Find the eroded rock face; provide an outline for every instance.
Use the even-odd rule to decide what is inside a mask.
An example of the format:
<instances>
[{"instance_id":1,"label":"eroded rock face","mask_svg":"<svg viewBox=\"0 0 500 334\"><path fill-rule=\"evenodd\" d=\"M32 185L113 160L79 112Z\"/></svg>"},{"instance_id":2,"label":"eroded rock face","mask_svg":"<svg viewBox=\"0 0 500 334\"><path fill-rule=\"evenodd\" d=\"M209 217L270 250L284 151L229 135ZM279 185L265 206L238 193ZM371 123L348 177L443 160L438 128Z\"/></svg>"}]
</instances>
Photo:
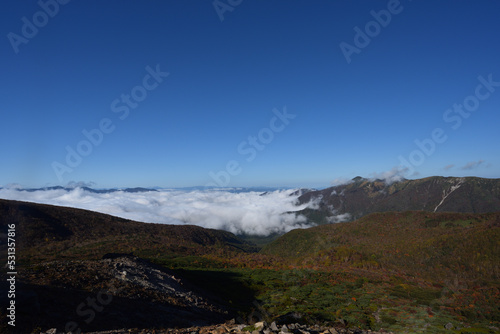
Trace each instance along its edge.
<instances>
[{"instance_id":1,"label":"eroded rock face","mask_svg":"<svg viewBox=\"0 0 500 334\"><path fill-rule=\"evenodd\" d=\"M146 298L157 301L164 301L186 308L205 310L222 314L226 314L226 311L210 302L205 298L197 294L185 287L181 279L175 277L173 273L168 273L166 270L134 256L123 256L112 259L109 258L101 260L102 264L108 267L109 272L119 283L120 289L115 291L115 295L131 298Z\"/></svg>"},{"instance_id":2,"label":"eroded rock face","mask_svg":"<svg viewBox=\"0 0 500 334\"><path fill-rule=\"evenodd\" d=\"M185 328L193 326L204 326L212 324L223 323L229 318L228 311L205 296L202 290L193 291L190 286L171 272L142 259L129 255L105 258L97 261L55 261L24 269L20 277L22 284L21 290L39 303L29 314L19 314L23 319L23 325L28 332L37 327L44 329L57 328L58 331L75 332L79 329L83 332L110 330L116 330L120 328Z\"/></svg>"}]
</instances>

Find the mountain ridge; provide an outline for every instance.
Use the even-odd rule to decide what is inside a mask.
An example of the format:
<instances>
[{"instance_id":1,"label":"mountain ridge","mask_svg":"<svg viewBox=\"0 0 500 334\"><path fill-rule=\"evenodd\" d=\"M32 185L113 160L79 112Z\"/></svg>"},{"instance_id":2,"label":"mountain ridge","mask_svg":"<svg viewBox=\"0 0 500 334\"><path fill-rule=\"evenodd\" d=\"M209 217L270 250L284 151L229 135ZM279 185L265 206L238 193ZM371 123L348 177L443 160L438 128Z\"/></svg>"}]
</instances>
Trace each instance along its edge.
<instances>
[{"instance_id":1,"label":"mountain ridge","mask_svg":"<svg viewBox=\"0 0 500 334\"><path fill-rule=\"evenodd\" d=\"M117 252L128 253L134 246L134 240L140 240L145 244L157 245L158 250L179 252L189 254L194 254L200 251L199 247L204 245L206 253L223 251L236 252L247 251L256 252L255 246L226 231L203 228L195 225L172 225L137 222L130 220L88 210L18 201L0 199L0 225L6 232L8 224L15 224L17 235L16 242L19 249L23 251L24 255L38 261L41 255L56 257L65 256L69 258L82 256L82 254L72 254L77 251L85 251L94 258L98 258L106 253Z\"/></svg>"},{"instance_id":2,"label":"mountain ridge","mask_svg":"<svg viewBox=\"0 0 500 334\"><path fill-rule=\"evenodd\" d=\"M298 198L300 204L311 202L316 203L317 209L305 209L301 213L317 224L322 224L343 221L351 221L373 212L420 210L432 212L461 212L480 213L500 211L500 179L489 179L474 177L448 177L434 176L425 178L412 180L403 179L399 181L388 183L380 179L366 179L358 176L345 184L335 186L321 190L307 192Z\"/></svg>"}]
</instances>

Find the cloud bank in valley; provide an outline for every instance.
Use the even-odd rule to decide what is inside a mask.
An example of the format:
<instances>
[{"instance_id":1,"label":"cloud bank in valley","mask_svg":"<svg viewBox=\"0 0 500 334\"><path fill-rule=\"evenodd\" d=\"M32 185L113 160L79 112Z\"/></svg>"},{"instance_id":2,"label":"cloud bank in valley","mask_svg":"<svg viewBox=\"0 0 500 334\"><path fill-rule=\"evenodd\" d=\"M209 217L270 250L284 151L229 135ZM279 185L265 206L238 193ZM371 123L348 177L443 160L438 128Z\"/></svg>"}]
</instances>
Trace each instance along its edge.
<instances>
[{"instance_id":1,"label":"cloud bank in valley","mask_svg":"<svg viewBox=\"0 0 500 334\"><path fill-rule=\"evenodd\" d=\"M120 191L109 193L93 193L78 187L68 191L63 189L28 191L10 188L0 189L0 198L79 208L108 214L137 221L152 223L179 224L193 224L207 228L220 229L240 234L268 235L272 233L284 233L296 228L311 227L305 216L295 213L313 204L297 205L298 194L293 194L295 190L284 190L265 193L259 192L247 192L237 193L220 190L197 190L193 191L171 190L164 190L148 192L131 193Z\"/></svg>"}]
</instances>

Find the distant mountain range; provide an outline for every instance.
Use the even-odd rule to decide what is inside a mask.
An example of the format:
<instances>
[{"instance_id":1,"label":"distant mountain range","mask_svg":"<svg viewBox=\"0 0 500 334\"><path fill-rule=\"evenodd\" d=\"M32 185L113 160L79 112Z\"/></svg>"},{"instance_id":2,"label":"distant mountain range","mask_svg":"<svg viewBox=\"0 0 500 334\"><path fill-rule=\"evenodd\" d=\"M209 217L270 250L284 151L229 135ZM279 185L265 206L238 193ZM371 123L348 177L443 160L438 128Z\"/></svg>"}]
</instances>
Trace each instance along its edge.
<instances>
[{"instance_id":1,"label":"distant mountain range","mask_svg":"<svg viewBox=\"0 0 500 334\"><path fill-rule=\"evenodd\" d=\"M93 193L111 193L120 191L129 193L148 192L154 192L158 191L157 189L149 188L138 187L132 188L126 188L122 189L118 188L106 189L94 189L89 187L83 186L85 187L77 187L83 190ZM72 187L52 186L53 187L31 188L16 188L16 190L21 191L33 192L38 191L63 190L66 191L73 191L76 187ZM0 189L4 189L1 186Z\"/></svg>"},{"instance_id":2,"label":"distant mountain range","mask_svg":"<svg viewBox=\"0 0 500 334\"><path fill-rule=\"evenodd\" d=\"M500 179L489 179L474 177L442 177L436 176L427 178L412 180L405 179L389 184L382 180L371 180L360 177L353 178L349 183L315 191L306 190L303 195L299 197L300 204L311 202L317 203L316 208L301 211L310 221L321 224L355 220L371 213L378 212L417 210L438 212L482 213L500 211Z\"/></svg>"},{"instance_id":3,"label":"distant mountain range","mask_svg":"<svg viewBox=\"0 0 500 334\"><path fill-rule=\"evenodd\" d=\"M147 188L143 187L125 188L118 188L96 189L87 186L75 187L51 186L52 187L29 188L9 188L11 189L15 189L19 191L25 191L29 192L42 191L58 190L71 191L77 188L93 193L97 193L101 194L119 192L133 193L146 192L156 192L160 190L170 190L193 191L210 190L225 191L233 193L252 192L270 192L278 190L288 189L290 188L276 187L226 187L228 188L196 186L192 187L168 188L157 187ZM8 189L5 187L0 187L0 189Z\"/></svg>"}]
</instances>

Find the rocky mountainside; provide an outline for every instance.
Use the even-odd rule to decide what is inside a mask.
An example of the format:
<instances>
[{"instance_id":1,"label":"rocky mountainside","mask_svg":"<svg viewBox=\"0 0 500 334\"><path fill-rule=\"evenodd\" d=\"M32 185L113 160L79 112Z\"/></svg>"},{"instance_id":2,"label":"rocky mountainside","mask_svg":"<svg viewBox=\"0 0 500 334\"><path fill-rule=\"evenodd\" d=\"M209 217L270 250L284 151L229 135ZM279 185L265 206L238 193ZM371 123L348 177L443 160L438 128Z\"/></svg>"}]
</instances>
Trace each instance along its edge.
<instances>
[{"instance_id":1,"label":"rocky mountainside","mask_svg":"<svg viewBox=\"0 0 500 334\"><path fill-rule=\"evenodd\" d=\"M126 327L159 328L203 326L225 322L229 316L228 310L214 302L201 291L180 279L166 269L131 255L121 254L108 254L103 259L95 261L57 261L47 262L23 268L18 278L22 283L18 288L17 299L17 316L23 321L18 321L15 330L19 333L30 333L35 328L55 327L60 331L87 332L93 330L108 330Z\"/></svg>"},{"instance_id":2,"label":"rocky mountainside","mask_svg":"<svg viewBox=\"0 0 500 334\"><path fill-rule=\"evenodd\" d=\"M482 213L500 211L500 179L488 179L473 177L432 177L414 180L403 180L389 184L382 180L372 180L356 177L349 183L320 190L307 192L299 198L300 203L317 202L317 209L307 209L301 212L317 224L322 224L343 221L352 221L370 213L377 212L418 210L438 212Z\"/></svg>"}]
</instances>

